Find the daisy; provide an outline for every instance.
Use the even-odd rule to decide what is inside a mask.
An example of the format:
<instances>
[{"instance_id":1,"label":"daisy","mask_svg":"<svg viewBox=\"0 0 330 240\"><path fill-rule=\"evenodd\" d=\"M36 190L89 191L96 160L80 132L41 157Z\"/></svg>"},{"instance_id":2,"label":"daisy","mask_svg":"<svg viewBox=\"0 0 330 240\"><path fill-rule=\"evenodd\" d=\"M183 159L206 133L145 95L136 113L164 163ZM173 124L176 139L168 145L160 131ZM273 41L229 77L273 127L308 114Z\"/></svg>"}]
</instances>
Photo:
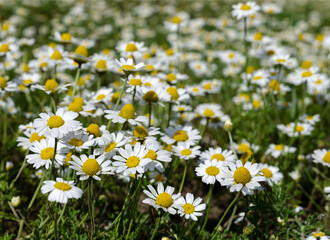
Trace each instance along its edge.
<instances>
[{"instance_id":1,"label":"daisy","mask_svg":"<svg viewBox=\"0 0 330 240\"><path fill-rule=\"evenodd\" d=\"M26 137L18 137L17 141L18 143L17 147L18 146L22 146L23 149L28 149L32 146L33 142L37 141L39 142L43 139L45 139L45 136L43 135L39 135L36 131L35 129L28 129L23 132Z\"/></svg>"},{"instance_id":2,"label":"daisy","mask_svg":"<svg viewBox=\"0 0 330 240\"><path fill-rule=\"evenodd\" d=\"M92 141L94 146L97 145L105 145L106 142L111 139L111 136L109 131L107 130L105 125L103 125L100 127L96 124L95 123L91 123L87 128L84 128L84 132L85 131L93 137L90 141Z\"/></svg>"},{"instance_id":3,"label":"daisy","mask_svg":"<svg viewBox=\"0 0 330 240\"><path fill-rule=\"evenodd\" d=\"M197 221L197 217L203 215L202 211L205 210L206 206L206 204L201 204L202 200L203 199L199 197L195 199L194 198L193 194L189 193L187 193L185 199L184 197L180 197L178 200L178 207L179 205L178 212L182 218L182 216L185 216L185 219L190 219L190 218L195 221Z\"/></svg>"},{"instance_id":4,"label":"daisy","mask_svg":"<svg viewBox=\"0 0 330 240\"><path fill-rule=\"evenodd\" d=\"M188 16L186 14L182 13L182 14L175 16L172 17L169 21L165 21L164 24L167 29L172 32L176 32L181 28L187 25L188 21Z\"/></svg>"},{"instance_id":5,"label":"daisy","mask_svg":"<svg viewBox=\"0 0 330 240\"><path fill-rule=\"evenodd\" d=\"M81 198L83 192L80 188L73 186L76 184L72 181L65 181L61 178L56 178L56 181L48 180L50 181L44 181L43 184L45 184L41 187L41 191L44 195L45 194L50 192L48 199L50 202L58 202L64 204L66 204L68 200L69 199L73 198L77 199Z\"/></svg>"},{"instance_id":6,"label":"daisy","mask_svg":"<svg viewBox=\"0 0 330 240\"><path fill-rule=\"evenodd\" d=\"M291 137L296 137L300 135L306 136L311 134L311 133L314 129L315 128L311 125L307 123L303 123L300 122L296 123L290 123L287 125L281 125L283 124L278 125L278 129L282 131L284 133Z\"/></svg>"},{"instance_id":7,"label":"daisy","mask_svg":"<svg viewBox=\"0 0 330 240\"><path fill-rule=\"evenodd\" d=\"M36 84L31 87L31 90L38 89L43 91L49 95L50 94L52 94L64 92L68 90L68 88L66 88L72 84L68 84L62 85L64 84L60 84L54 79L48 79L45 84L44 86L37 84Z\"/></svg>"},{"instance_id":8,"label":"daisy","mask_svg":"<svg viewBox=\"0 0 330 240\"><path fill-rule=\"evenodd\" d=\"M105 160L103 155L102 157L102 155L97 158L96 159L94 155L89 155L89 157L88 157L84 154L79 157L72 155L72 161L69 161L70 165L70 169L71 168L77 171L76 175L81 175L79 179L80 179L80 181L86 180L90 177L94 178L96 180L101 180L101 178L97 175L104 174L112 174L111 160Z\"/></svg>"},{"instance_id":9,"label":"daisy","mask_svg":"<svg viewBox=\"0 0 330 240\"><path fill-rule=\"evenodd\" d=\"M171 95L164 89L160 86L144 87L146 86L142 87L141 87L138 93L139 100L140 98L141 100L141 104L149 104L153 105L158 104L162 105L162 102L167 102L171 101Z\"/></svg>"},{"instance_id":10,"label":"daisy","mask_svg":"<svg viewBox=\"0 0 330 240\"><path fill-rule=\"evenodd\" d=\"M69 54L69 57L75 61L75 62L79 64L79 68L81 68L81 65L88 62L89 60L88 55L88 51L86 47L82 45L81 45L77 47L74 52Z\"/></svg>"},{"instance_id":11,"label":"daisy","mask_svg":"<svg viewBox=\"0 0 330 240\"><path fill-rule=\"evenodd\" d=\"M113 94L113 89L109 88L100 88L97 92L93 93L93 97L92 95L90 102L95 104L96 103L102 103L107 104L108 99L111 99L111 95Z\"/></svg>"},{"instance_id":12,"label":"daisy","mask_svg":"<svg viewBox=\"0 0 330 240\"><path fill-rule=\"evenodd\" d=\"M120 60L115 59L116 63L124 72L129 73L143 70L145 67L144 63L142 63L142 62L136 65L134 64L133 59L134 58L128 58L126 61L124 58L120 58Z\"/></svg>"},{"instance_id":13,"label":"daisy","mask_svg":"<svg viewBox=\"0 0 330 240\"><path fill-rule=\"evenodd\" d=\"M143 191L149 198L144 199L142 202L146 204L150 205L156 208L160 208L166 212L168 212L173 215L177 213L177 212L176 208L178 203L178 199L180 198L181 194L173 194L175 189L173 188L175 187L167 186L165 190L164 191L164 187L162 183L157 184L157 191L156 191L151 184L147 186L149 190L150 191L146 190Z\"/></svg>"},{"instance_id":14,"label":"daisy","mask_svg":"<svg viewBox=\"0 0 330 240\"><path fill-rule=\"evenodd\" d=\"M178 146L173 146L172 149L174 153L174 155L178 156L181 159L187 160L195 158L200 155L200 150L198 150L202 147L198 146L191 146L189 143L185 142L181 142L176 145Z\"/></svg>"},{"instance_id":15,"label":"daisy","mask_svg":"<svg viewBox=\"0 0 330 240\"><path fill-rule=\"evenodd\" d=\"M250 17L253 15L255 15L260 9L260 7L254 2L248 2L244 3L239 3L235 5L231 6L233 7L232 13L233 17L235 17L239 20L243 18Z\"/></svg>"},{"instance_id":16,"label":"daisy","mask_svg":"<svg viewBox=\"0 0 330 240\"><path fill-rule=\"evenodd\" d=\"M79 121L73 120L78 117L78 113L73 112L71 111L67 111L63 108L59 108L56 112L56 114L50 113L41 113L39 114L40 118L35 119L33 125L36 129L36 132L40 135L51 136L55 138L57 138L62 137L62 136L70 131L76 130L80 128L81 124Z\"/></svg>"},{"instance_id":17,"label":"daisy","mask_svg":"<svg viewBox=\"0 0 330 240\"><path fill-rule=\"evenodd\" d=\"M63 44L69 44L73 42L71 41L75 41L75 37L74 39L71 34L66 32L61 33L57 31L55 31L54 34L54 40Z\"/></svg>"},{"instance_id":18,"label":"daisy","mask_svg":"<svg viewBox=\"0 0 330 240\"><path fill-rule=\"evenodd\" d=\"M105 109L105 113L108 113L105 116L105 118L110 119L115 123L122 123L122 124L127 122L131 124L132 125L141 125L141 123L146 124L148 120L148 118L144 116L136 116L135 110L133 105L131 104L127 104L123 106L120 111L106 110Z\"/></svg>"},{"instance_id":19,"label":"daisy","mask_svg":"<svg viewBox=\"0 0 330 240\"><path fill-rule=\"evenodd\" d=\"M309 124L314 125L318 122L320 122L320 114L313 115L309 115L305 114L301 116L300 115L299 120L305 122Z\"/></svg>"},{"instance_id":20,"label":"daisy","mask_svg":"<svg viewBox=\"0 0 330 240\"><path fill-rule=\"evenodd\" d=\"M255 84L262 87L266 86L269 81L269 74L266 70L260 69L260 70L253 72L253 74L250 81L253 84Z\"/></svg>"},{"instance_id":21,"label":"daisy","mask_svg":"<svg viewBox=\"0 0 330 240\"><path fill-rule=\"evenodd\" d=\"M140 125L138 126L136 126L133 131L132 136L135 141L138 141L145 144L145 145L149 143L149 142L152 143L156 141L156 136L158 135L162 135L162 134L159 130L159 128L149 127L151 128L145 128L144 126Z\"/></svg>"},{"instance_id":22,"label":"daisy","mask_svg":"<svg viewBox=\"0 0 330 240\"><path fill-rule=\"evenodd\" d=\"M120 52L122 56L127 57L133 56L135 59L139 59L142 57L143 53L147 51L148 49L145 47L143 42L130 42L128 43L121 43L116 49Z\"/></svg>"},{"instance_id":23,"label":"daisy","mask_svg":"<svg viewBox=\"0 0 330 240\"><path fill-rule=\"evenodd\" d=\"M325 166L330 167L330 150L322 149L316 149L318 150L314 150L312 156L314 162L316 163L320 163Z\"/></svg>"},{"instance_id":24,"label":"daisy","mask_svg":"<svg viewBox=\"0 0 330 240\"><path fill-rule=\"evenodd\" d=\"M251 162L247 162L243 165L239 159L235 164L230 162L228 167L224 167L221 172L221 176L222 180L220 182L222 186L227 186L231 192L238 191L242 191L243 195L253 195L253 190L257 189L259 190L262 188L259 182L266 180L265 177L258 175L260 173L259 169L258 164L252 164Z\"/></svg>"},{"instance_id":25,"label":"daisy","mask_svg":"<svg viewBox=\"0 0 330 240\"><path fill-rule=\"evenodd\" d=\"M161 183L165 183L167 179L165 175L163 174L165 173L161 173L157 171L153 171L155 172L151 172L150 175L150 183L154 183L158 184Z\"/></svg>"},{"instance_id":26,"label":"daisy","mask_svg":"<svg viewBox=\"0 0 330 240\"><path fill-rule=\"evenodd\" d=\"M55 147L55 138L49 138L45 139L41 139L39 143L39 141L34 141L29 149L31 152L31 154L28 154L26 158L28 163L33 164L33 167L37 169L43 166L47 169L49 168L52 163L53 155L54 157ZM62 165L63 163L63 157L60 153L63 146L59 143L57 143L55 158L54 158L58 164Z\"/></svg>"},{"instance_id":27,"label":"daisy","mask_svg":"<svg viewBox=\"0 0 330 240\"><path fill-rule=\"evenodd\" d=\"M171 86L167 88L166 91L170 96L170 102L172 103L176 103L183 102L189 100L190 97L186 90L182 88L176 88L175 86Z\"/></svg>"},{"instance_id":28,"label":"daisy","mask_svg":"<svg viewBox=\"0 0 330 240\"><path fill-rule=\"evenodd\" d=\"M271 186L273 186L273 183L277 184L279 182L283 179L283 175L280 171L279 173L279 168L277 167L266 164L259 164L259 167L260 171L262 174L266 179L267 183Z\"/></svg>"},{"instance_id":29,"label":"daisy","mask_svg":"<svg viewBox=\"0 0 330 240\"><path fill-rule=\"evenodd\" d=\"M223 149L220 147L218 148L210 148L207 150L203 152L202 152L200 157L202 161L210 160L211 161L215 159L218 161L222 161L226 164L230 162L235 162L235 157L232 151L231 150Z\"/></svg>"},{"instance_id":30,"label":"daisy","mask_svg":"<svg viewBox=\"0 0 330 240\"><path fill-rule=\"evenodd\" d=\"M217 116L221 115L221 106L219 104L215 104L205 103L207 104L202 104L198 105L196 109L195 110L196 113L202 117L209 119L214 117Z\"/></svg>"},{"instance_id":31,"label":"daisy","mask_svg":"<svg viewBox=\"0 0 330 240\"><path fill-rule=\"evenodd\" d=\"M199 131L191 126L185 126L183 127L170 127L166 129L165 130L165 135L160 139L164 142L168 144L173 144L176 142L186 142L190 144L191 145L195 145L201 138Z\"/></svg>"},{"instance_id":32,"label":"daisy","mask_svg":"<svg viewBox=\"0 0 330 240\"><path fill-rule=\"evenodd\" d=\"M104 144L100 145L100 148L95 149L95 153L96 155L100 155L103 154L105 158L105 159L109 159L116 154L119 148L128 143L128 139L124 136L124 133L120 132L116 133L111 133L110 135L110 139L106 138L104 142Z\"/></svg>"},{"instance_id":33,"label":"daisy","mask_svg":"<svg viewBox=\"0 0 330 240\"><path fill-rule=\"evenodd\" d=\"M171 153L165 150L162 150L160 145L156 140L155 142L151 142L148 144L146 144L146 149L147 147L148 153L143 157L146 158L153 160L151 161L145 165L145 170L155 171L155 169L160 172L164 172L165 170L164 166L163 166L162 162L170 162L172 161L171 157Z\"/></svg>"},{"instance_id":34,"label":"daisy","mask_svg":"<svg viewBox=\"0 0 330 240\"><path fill-rule=\"evenodd\" d=\"M195 170L197 176L202 177L202 181L207 184L215 184L215 181L221 182L221 176L220 174L222 171L223 166L224 162L215 160L207 160L200 164Z\"/></svg>"},{"instance_id":35,"label":"daisy","mask_svg":"<svg viewBox=\"0 0 330 240\"><path fill-rule=\"evenodd\" d=\"M113 166L117 167L116 172L119 173L128 174L128 173L132 174L136 174L136 172L140 173L144 173L144 169L145 165L151 161L153 161L149 158L144 158L148 152L148 151L144 145L142 145L138 142L134 145L133 149L130 144L125 144L125 149L123 148L119 148L118 151L120 155L116 155L112 158L117 161L113 161Z\"/></svg>"},{"instance_id":36,"label":"daisy","mask_svg":"<svg viewBox=\"0 0 330 240\"><path fill-rule=\"evenodd\" d=\"M309 236L305 239L308 240L329 240L330 238L329 236L326 236L324 232L313 232L312 235Z\"/></svg>"},{"instance_id":37,"label":"daisy","mask_svg":"<svg viewBox=\"0 0 330 240\"><path fill-rule=\"evenodd\" d=\"M272 3L263 3L261 7L263 12L271 15L278 14L282 12L282 8L276 4Z\"/></svg>"},{"instance_id":38,"label":"daisy","mask_svg":"<svg viewBox=\"0 0 330 240\"><path fill-rule=\"evenodd\" d=\"M92 136L82 131L71 131L64 135L60 140L66 147L70 149L74 149L76 151L80 152L84 149L88 149L93 143L94 142L90 141L92 138Z\"/></svg>"},{"instance_id":39,"label":"daisy","mask_svg":"<svg viewBox=\"0 0 330 240\"><path fill-rule=\"evenodd\" d=\"M296 149L295 147L291 147L281 144L270 144L268 148L265 153L265 154L269 154L273 157L277 159L278 158L282 155L289 153L293 153L297 150Z\"/></svg>"}]
</instances>

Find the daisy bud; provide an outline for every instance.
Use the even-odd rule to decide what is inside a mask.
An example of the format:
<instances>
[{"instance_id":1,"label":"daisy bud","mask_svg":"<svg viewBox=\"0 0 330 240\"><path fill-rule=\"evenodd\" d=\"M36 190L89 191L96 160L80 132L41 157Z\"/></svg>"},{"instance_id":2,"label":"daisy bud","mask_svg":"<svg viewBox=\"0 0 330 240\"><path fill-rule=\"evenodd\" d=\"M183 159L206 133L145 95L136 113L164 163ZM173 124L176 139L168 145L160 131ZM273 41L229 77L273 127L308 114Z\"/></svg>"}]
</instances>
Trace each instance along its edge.
<instances>
[{"instance_id":1,"label":"daisy bud","mask_svg":"<svg viewBox=\"0 0 330 240\"><path fill-rule=\"evenodd\" d=\"M298 161L303 161L305 158L305 156L301 154L299 155L298 156Z\"/></svg>"},{"instance_id":2,"label":"daisy bud","mask_svg":"<svg viewBox=\"0 0 330 240\"><path fill-rule=\"evenodd\" d=\"M233 123L228 119L225 121L224 128L226 131L231 131L233 127Z\"/></svg>"},{"instance_id":3,"label":"daisy bud","mask_svg":"<svg viewBox=\"0 0 330 240\"><path fill-rule=\"evenodd\" d=\"M14 207L18 207L19 206L21 201L20 196L15 196L17 197L12 197L11 202L12 206Z\"/></svg>"},{"instance_id":4,"label":"daisy bud","mask_svg":"<svg viewBox=\"0 0 330 240\"><path fill-rule=\"evenodd\" d=\"M5 167L7 171L11 170L13 168L14 164L10 161L6 161L6 166Z\"/></svg>"},{"instance_id":5,"label":"daisy bud","mask_svg":"<svg viewBox=\"0 0 330 240\"><path fill-rule=\"evenodd\" d=\"M170 238L166 237L162 237L161 240L170 240Z\"/></svg>"}]
</instances>

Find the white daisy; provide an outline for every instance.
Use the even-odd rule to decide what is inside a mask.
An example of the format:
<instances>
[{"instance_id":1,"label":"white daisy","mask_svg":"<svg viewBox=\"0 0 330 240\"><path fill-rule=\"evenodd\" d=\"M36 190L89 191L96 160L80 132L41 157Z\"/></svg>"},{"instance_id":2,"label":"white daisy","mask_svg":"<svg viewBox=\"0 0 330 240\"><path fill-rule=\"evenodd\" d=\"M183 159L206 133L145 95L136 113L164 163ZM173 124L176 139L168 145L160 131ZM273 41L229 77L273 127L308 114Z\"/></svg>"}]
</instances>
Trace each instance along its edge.
<instances>
[{"instance_id":1,"label":"white daisy","mask_svg":"<svg viewBox=\"0 0 330 240\"><path fill-rule=\"evenodd\" d=\"M168 144L172 144L176 142L186 142L190 144L191 145L195 145L201 138L201 136L198 130L193 128L192 126L187 126L181 127L183 126L179 127L170 127L166 129L165 130L165 135L160 139L164 142Z\"/></svg>"},{"instance_id":2,"label":"white daisy","mask_svg":"<svg viewBox=\"0 0 330 240\"><path fill-rule=\"evenodd\" d=\"M309 240L329 240L330 238L329 236L326 236L324 232L313 232L311 235L304 239Z\"/></svg>"},{"instance_id":3,"label":"white daisy","mask_svg":"<svg viewBox=\"0 0 330 240\"><path fill-rule=\"evenodd\" d=\"M147 124L148 118L144 116L137 116L135 112L134 106L131 104L127 104L123 106L120 111L106 110L105 109L105 113L108 113L105 116L105 118L110 119L115 123L122 123L128 122L132 125L141 125L141 123L146 124Z\"/></svg>"},{"instance_id":4,"label":"white daisy","mask_svg":"<svg viewBox=\"0 0 330 240\"><path fill-rule=\"evenodd\" d=\"M316 163L320 163L325 166L330 167L330 150L324 149L317 149L316 151L315 149L312 155L313 161Z\"/></svg>"},{"instance_id":5,"label":"white daisy","mask_svg":"<svg viewBox=\"0 0 330 240\"><path fill-rule=\"evenodd\" d=\"M117 133L110 133L111 139L105 139L105 141L103 145L100 145L100 148L95 149L95 153L96 155L100 155L103 154L105 158L105 159L109 159L117 153L118 148L128 143L128 140L121 131Z\"/></svg>"},{"instance_id":6,"label":"white daisy","mask_svg":"<svg viewBox=\"0 0 330 240\"><path fill-rule=\"evenodd\" d=\"M72 155L72 161L69 161L70 165L70 169L71 168L77 171L76 175L81 175L79 179L82 180L80 181L86 180L90 177L94 178L96 180L101 180L101 178L97 175L104 174L112 174L112 172L111 161L109 160L104 161L104 156L100 155L97 159L94 155L89 155L89 158L85 155L80 155L80 158L74 155Z\"/></svg>"},{"instance_id":7,"label":"white daisy","mask_svg":"<svg viewBox=\"0 0 330 240\"><path fill-rule=\"evenodd\" d=\"M68 86L72 85L70 84L60 84L54 79L48 79L45 84L46 85L42 85L36 84L31 87L31 90L38 89L43 91L49 95L50 94L52 94L64 92L68 90Z\"/></svg>"},{"instance_id":8,"label":"white daisy","mask_svg":"<svg viewBox=\"0 0 330 240\"><path fill-rule=\"evenodd\" d=\"M24 149L28 149L32 146L33 142L37 141L39 142L43 139L45 139L45 136L43 135L39 135L36 131L35 129L28 129L23 132L26 137L18 137L17 141L18 143L17 147L18 146L20 146Z\"/></svg>"},{"instance_id":9,"label":"white daisy","mask_svg":"<svg viewBox=\"0 0 330 240\"><path fill-rule=\"evenodd\" d=\"M202 163L200 163L198 167L196 167L195 171L197 176L202 177L202 181L207 184L215 184L215 182L216 180L220 182L221 182L221 176L220 174L222 171L223 166L224 162L215 160L207 160Z\"/></svg>"},{"instance_id":10,"label":"white daisy","mask_svg":"<svg viewBox=\"0 0 330 240\"><path fill-rule=\"evenodd\" d=\"M222 186L227 186L231 192L238 191L242 191L243 195L249 195L253 194L253 190L257 189L259 190L262 188L259 182L267 180L264 177L259 175L260 171L259 172L258 164L252 164L251 162L247 162L243 165L239 159L235 164L233 163L229 163L228 167L224 167L221 172L221 176L222 180L220 182Z\"/></svg>"},{"instance_id":11,"label":"white daisy","mask_svg":"<svg viewBox=\"0 0 330 240\"><path fill-rule=\"evenodd\" d=\"M171 157L171 153L165 150L162 150L160 145L156 140L155 142L148 144L146 144L146 149L147 147L148 152L144 157L153 160L151 161L145 165L145 170L147 170L154 171L156 168L158 172L163 172L165 171L165 167L164 169L162 162L170 162L172 161Z\"/></svg>"},{"instance_id":12,"label":"white daisy","mask_svg":"<svg viewBox=\"0 0 330 240\"><path fill-rule=\"evenodd\" d=\"M157 191L150 185L147 186L149 190L150 191L146 190L143 191L149 198L144 199L142 202L146 204L150 205L156 208L160 208L164 210L166 212L168 212L173 215L177 213L176 209L178 202L179 197L180 198L181 194L173 194L175 189L173 188L175 187L167 186L165 190L164 191L164 187L162 183L157 184Z\"/></svg>"},{"instance_id":13,"label":"white daisy","mask_svg":"<svg viewBox=\"0 0 330 240\"><path fill-rule=\"evenodd\" d=\"M200 150L198 150L202 147L198 146L191 146L189 143L185 142L181 142L176 145L178 146L173 146L172 149L174 153L174 155L178 156L181 159L187 160L195 158L200 155Z\"/></svg>"},{"instance_id":14,"label":"white daisy","mask_svg":"<svg viewBox=\"0 0 330 240\"><path fill-rule=\"evenodd\" d=\"M225 163L223 164L228 164L229 162L233 162L235 161L235 157L232 151L231 150L223 149L220 147L218 148L210 148L207 150L206 151L202 152L200 157L202 161L211 160L211 161L215 159L218 161L222 161Z\"/></svg>"},{"instance_id":15,"label":"white daisy","mask_svg":"<svg viewBox=\"0 0 330 240\"><path fill-rule=\"evenodd\" d=\"M93 145L93 141L89 141L94 137L82 131L71 131L64 135L60 140L66 147L70 149L74 149L76 151L80 152L84 149L88 149L89 147Z\"/></svg>"},{"instance_id":16,"label":"white daisy","mask_svg":"<svg viewBox=\"0 0 330 240\"><path fill-rule=\"evenodd\" d=\"M134 145L134 149L132 149L131 145L126 143L125 148L119 148L117 152L121 155L116 155L112 158L116 161L113 162L113 166L117 167L116 172L119 173L123 172L123 174L127 174L128 173L132 174L136 174L136 172L140 173L144 173L144 166L152 160L149 158L144 158L148 152L148 151L144 145L142 145L138 142Z\"/></svg>"},{"instance_id":17,"label":"white daisy","mask_svg":"<svg viewBox=\"0 0 330 240\"><path fill-rule=\"evenodd\" d=\"M89 141L92 141L94 146L97 145L102 146L100 145L105 145L105 143L109 140L111 140L111 136L109 131L107 130L105 125L103 125L100 127L96 124L95 123L91 123L86 129L84 129L87 133L93 136L93 138Z\"/></svg>"},{"instance_id":18,"label":"white daisy","mask_svg":"<svg viewBox=\"0 0 330 240\"><path fill-rule=\"evenodd\" d=\"M185 199L184 197L180 197L178 201L178 207L179 205L178 212L182 218L182 216L185 216L185 220L190 218L195 221L197 221L197 217L203 215L202 211L205 210L206 206L206 204L201 204L202 200L203 199L199 197L195 199L194 198L193 194L189 193L187 193Z\"/></svg>"},{"instance_id":19,"label":"white daisy","mask_svg":"<svg viewBox=\"0 0 330 240\"><path fill-rule=\"evenodd\" d=\"M239 20L243 18L250 17L260 10L260 7L254 2L248 2L244 3L239 3L235 5L231 6L233 7L232 13L233 17L235 17Z\"/></svg>"},{"instance_id":20,"label":"white daisy","mask_svg":"<svg viewBox=\"0 0 330 240\"><path fill-rule=\"evenodd\" d=\"M282 155L284 155L288 153L293 153L297 150L296 149L295 147L291 147L281 144L270 144L268 148L265 153L265 154L269 154L273 157L277 159L278 158Z\"/></svg>"},{"instance_id":21,"label":"white daisy","mask_svg":"<svg viewBox=\"0 0 330 240\"><path fill-rule=\"evenodd\" d=\"M312 125L314 125L318 122L320 122L320 114L313 115L309 115L305 114L301 116L300 115L299 120L307 123L308 123Z\"/></svg>"},{"instance_id":22,"label":"white daisy","mask_svg":"<svg viewBox=\"0 0 330 240\"><path fill-rule=\"evenodd\" d=\"M158 184L161 183L165 183L167 179L165 175L163 174L165 173L161 173L157 171L153 171L155 172L151 172L150 175L150 183L154 183Z\"/></svg>"},{"instance_id":23,"label":"white daisy","mask_svg":"<svg viewBox=\"0 0 330 240\"><path fill-rule=\"evenodd\" d=\"M115 59L116 63L123 71L128 73L133 72L140 71L144 69L145 67L144 63L142 63L142 62L136 65L134 63L133 58L128 58L126 61L124 58L120 58L120 60Z\"/></svg>"},{"instance_id":24,"label":"white daisy","mask_svg":"<svg viewBox=\"0 0 330 240\"><path fill-rule=\"evenodd\" d=\"M276 184L279 182L283 179L283 175L280 171L279 173L279 168L277 167L266 164L259 164L259 167L260 171L262 174L266 179L267 183L271 186L272 186L274 182Z\"/></svg>"},{"instance_id":25,"label":"white daisy","mask_svg":"<svg viewBox=\"0 0 330 240\"><path fill-rule=\"evenodd\" d=\"M36 132L40 135L51 136L55 138L58 138L69 132L69 131L76 130L80 127L81 123L79 121L73 120L78 117L78 114L74 112L70 111L67 111L63 108L61 108L57 110L55 115L52 113L41 113L39 114L40 118L35 119L33 125L36 129Z\"/></svg>"},{"instance_id":26,"label":"white daisy","mask_svg":"<svg viewBox=\"0 0 330 240\"><path fill-rule=\"evenodd\" d=\"M80 188L73 186L76 184L72 181L65 181L61 178L56 178L56 181L48 180L50 181L44 181L43 184L45 184L41 187L41 191L44 195L45 194L50 192L48 199L50 202L58 202L64 204L66 204L68 200L69 199L73 198L77 199L81 198L83 192Z\"/></svg>"},{"instance_id":27,"label":"white daisy","mask_svg":"<svg viewBox=\"0 0 330 240\"><path fill-rule=\"evenodd\" d=\"M146 86L141 87L138 92L138 97L141 101L141 104L151 104L153 105L158 104L163 105L162 102L167 102L171 101L171 95L162 87L158 85L159 86L144 87Z\"/></svg>"}]
</instances>

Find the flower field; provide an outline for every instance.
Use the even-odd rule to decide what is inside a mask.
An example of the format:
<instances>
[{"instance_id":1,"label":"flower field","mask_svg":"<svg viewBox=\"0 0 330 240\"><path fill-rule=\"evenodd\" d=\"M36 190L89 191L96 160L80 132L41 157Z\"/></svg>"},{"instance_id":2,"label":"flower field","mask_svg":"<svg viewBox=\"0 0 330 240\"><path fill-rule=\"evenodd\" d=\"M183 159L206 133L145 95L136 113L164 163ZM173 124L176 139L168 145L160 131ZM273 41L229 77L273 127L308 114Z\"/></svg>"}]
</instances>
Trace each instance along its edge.
<instances>
[{"instance_id":1,"label":"flower field","mask_svg":"<svg viewBox=\"0 0 330 240\"><path fill-rule=\"evenodd\" d=\"M151 240L194 239L198 240L235 239L330 239L330 33L330 2L321 0L265 1L156 1L88 0L74 1L26 0L10 1L0 0L0 239L146 239Z\"/></svg>"}]
</instances>

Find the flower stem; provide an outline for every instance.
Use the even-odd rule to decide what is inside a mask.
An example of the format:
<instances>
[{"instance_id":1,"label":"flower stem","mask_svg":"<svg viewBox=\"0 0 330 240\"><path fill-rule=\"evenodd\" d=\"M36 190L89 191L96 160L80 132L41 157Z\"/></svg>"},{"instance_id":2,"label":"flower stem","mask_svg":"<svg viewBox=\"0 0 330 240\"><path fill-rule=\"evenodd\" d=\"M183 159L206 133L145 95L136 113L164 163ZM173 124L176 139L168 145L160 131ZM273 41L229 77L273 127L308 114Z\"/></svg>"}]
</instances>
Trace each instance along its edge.
<instances>
[{"instance_id":1,"label":"flower stem","mask_svg":"<svg viewBox=\"0 0 330 240\"><path fill-rule=\"evenodd\" d=\"M156 234L158 229L161 222L161 221L163 214L162 214L157 218L155 227L151 237L150 240L153 240Z\"/></svg>"},{"instance_id":2,"label":"flower stem","mask_svg":"<svg viewBox=\"0 0 330 240\"><path fill-rule=\"evenodd\" d=\"M72 94L72 98L74 98L76 90L76 89L78 82L80 74L80 71L81 69L82 68L78 67L75 78L75 83Z\"/></svg>"},{"instance_id":3,"label":"flower stem","mask_svg":"<svg viewBox=\"0 0 330 240\"><path fill-rule=\"evenodd\" d=\"M228 212L234 204L238 198L240 194L240 191L239 191L236 196L227 208L226 210L219 221L217 225L214 229L211 236L212 238L213 236L216 232L219 232L219 227L223 221Z\"/></svg>"},{"instance_id":4,"label":"flower stem","mask_svg":"<svg viewBox=\"0 0 330 240\"><path fill-rule=\"evenodd\" d=\"M185 179L188 166L187 162L186 161L185 159L184 161L184 166L185 164L184 172L180 187L179 192L180 193L181 193L184 183Z\"/></svg>"},{"instance_id":5,"label":"flower stem","mask_svg":"<svg viewBox=\"0 0 330 240\"><path fill-rule=\"evenodd\" d=\"M55 218L54 223L55 235L55 239L58 239L58 233L57 226L58 222L57 224L58 214L58 204L56 201L55 206Z\"/></svg>"},{"instance_id":6,"label":"flower stem","mask_svg":"<svg viewBox=\"0 0 330 240\"><path fill-rule=\"evenodd\" d=\"M90 238L93 239L94 231L94 215L93 198L93 180L91 177L88 182L88 202L89 212L91 224L91 234Z\"/></svg>"},{"instance_id":7,"label":"flower stem","mask_svg":"<svg viewBox=\"0 0 330 240\"><path fill-rule=\"evenodd\" d=\"M202 138L204 137L207 127L208 127L210 118L207 118L206 123L203 129L201 134Z\"/></svg>"},{"instance_id":8,"label":"flower stem","mask_svg":"<svg viewBox=\"0 0 330 240\"><path fill-rule=\"evenodd\" d=\"M239 160L235 149L234 146L232 136L230 131L226 131L228 132L228 137L229 135L231 149L233 152L237 160Z\"/></svg>"},{"instance_id":9,"label":"flower stem","mask_svg":"<svg viewBox=\"0 0 330 240\"><path fill-rule=\"evenodd\" d=\"M172 106L172 102L169 102L168 118L167 126L165 127L169 127L170 125L171 116Z\"/></svg>"},{"instance_id":10,"label":"flower stem","mask_svg":"<svg viewBox=\"0 0 330 240\"><path fill-rule=\"evenodd\" d=\"M48 173L48 178L46 179L54 179L54 175L55 175L53 172L55 159L57 148L58 138L55 138L55 143L54 152L51 165L50 169Z\"/></svg>"},{"instance_id":11,"label":"flower stem","mask_svg":"<svg viewBox=\"0 0 330 240\"><path fill-rule=\"evenodd\" d=\"M44 180L46 175L44 174L42 178L41 178L36 190L28 206L27 211L29 211L29 210L32 206L38 194L42 184Z\"/></svg>"},{"instance_id":12,"label":"flower stem","mask_svg":"<svg viewBox=\"0 0 330 240\"><path fill-rule=\"evenodd\" d=\"M200 230L196 239L198 239L200 235L203 231L207 223L210 210L211 202L212 193L214 185L213 183L210 187L210 189L207 197L208 205L207 211L204 222L201 229Z\"/></svg>"},{"instance_id":13,"label":"flower stem","mask_svg":"<svg viewBox=\"0 0 330 240\"><path fill-rule=\"evenodd\" d=\"M148 127L152 126L151 125L151 121L152 109L152 105L153 104L149 103L149 118Z\"/></svg>"},{"instance_id":14,"label":"flower stem","mask_svg":"<svg viewBox=\"0 0 330 240\"><path fill-rule=\"evenodd\" d=\"M9 188L11 189L16 181L17 181L21 174L26 164L27 159L26 158L27 154L28 156L29 150L29 148L26 152L24 160L18 173L15 178L11 183Z\"/></svg>"}]
</instances>

